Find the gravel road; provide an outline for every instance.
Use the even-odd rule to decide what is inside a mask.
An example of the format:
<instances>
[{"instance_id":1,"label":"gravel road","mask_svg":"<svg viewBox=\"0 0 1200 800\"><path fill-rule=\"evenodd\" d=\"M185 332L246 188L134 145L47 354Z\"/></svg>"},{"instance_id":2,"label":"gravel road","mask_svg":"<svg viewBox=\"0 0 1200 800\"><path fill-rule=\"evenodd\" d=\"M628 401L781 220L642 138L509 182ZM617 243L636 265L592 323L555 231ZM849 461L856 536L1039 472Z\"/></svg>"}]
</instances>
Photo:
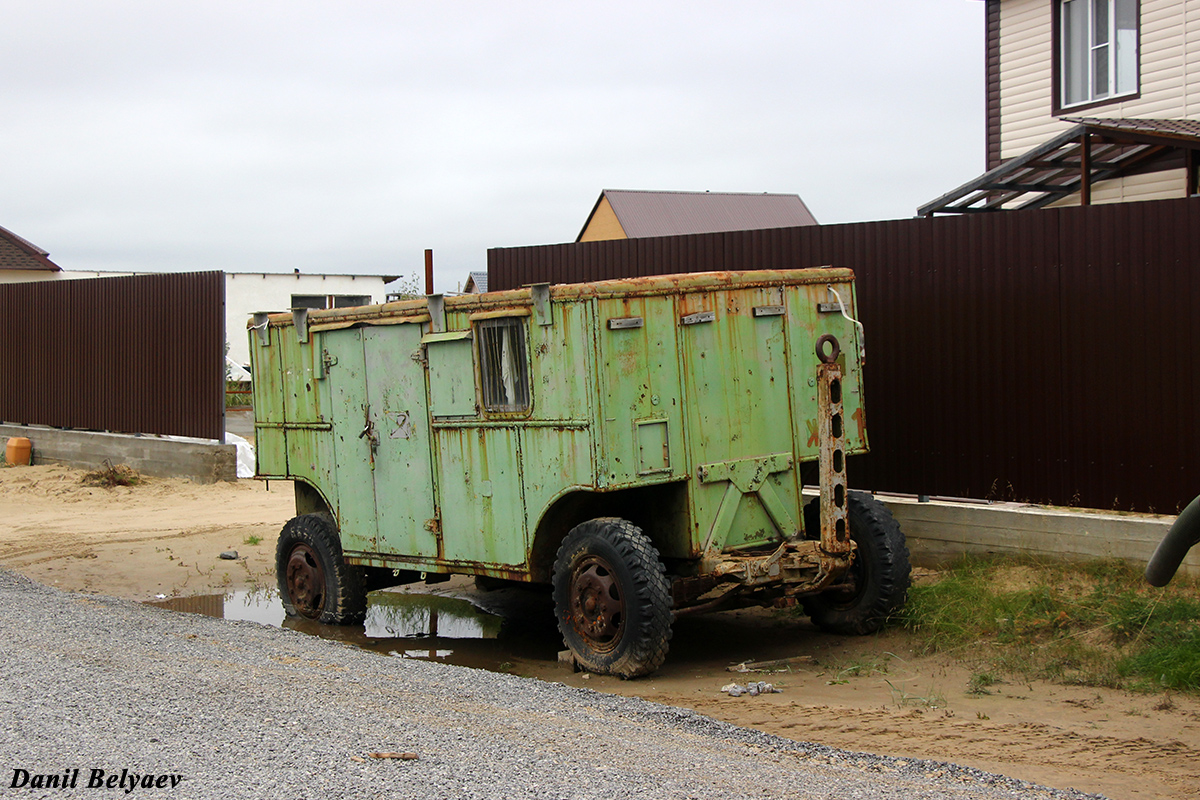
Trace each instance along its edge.
<instances>
[{"instance_id":1,"label":"gravel road","mask_svg":"<svg viewBox=\"0 0 1200 800\"><path fill-rule=\"evenodd\" d=\"M1080 798L1097 796L1056 791L958 766L928 761L891 759L791 741L721 723L685 710L505 675L379 655L282 629L165 611L101 596L63 593L0 570L0 797L322 798L840 798ZM76 782L75 788L44 788L51 778ZM371 753L413 753L416 759L374 758Z\"/></svg>"}]
</instances>

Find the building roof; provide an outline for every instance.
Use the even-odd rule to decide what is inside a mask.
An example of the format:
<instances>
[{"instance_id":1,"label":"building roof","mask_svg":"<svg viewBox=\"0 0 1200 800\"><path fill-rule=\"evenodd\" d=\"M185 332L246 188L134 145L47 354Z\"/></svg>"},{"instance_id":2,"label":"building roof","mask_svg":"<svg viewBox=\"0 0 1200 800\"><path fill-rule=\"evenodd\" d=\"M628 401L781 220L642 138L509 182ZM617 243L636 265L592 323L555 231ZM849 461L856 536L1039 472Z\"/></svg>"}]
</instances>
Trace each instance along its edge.
<instances>
[{"instance_id":1,"label":"building roof","mask_svg":"<svg viewBox=\"0 0 1200 800\"><path fill-rule=\"evenodd\" d=\"M1189 193L1194 191L1196 166L1200 160L1200 123L1191 120L1064 117L1064 121L1075 123L1071 128L1020 156L1013 158L918 209L919 216L952 213L972 213L1039 208L1076 193L1088 196L1092 185L1104 180L1185 165L1189 172Z\"/></svg>"},{"instance_id":2,"label":"building roof","mask_svg":"<svg viewBox=\"0 0 1200 800\"><path fill-rule=\"evenodd\" d=\"M816 225L817 221L797 194L616 190L609 189L602 192L576 241L582 240L598 211L606 202L627 238L635 238Z\"/></svg>"},{"instance_id":3,"label":"building roof","mask_svg":"<svg viewBox=\"0 0 1200 800\"><path fill-rule=\"evenodd\" d=\"M40 248L7 229L0 227L0 270L34 270L55 272L62 270L58 265L49 260L47 251Z\"/></svg>"},{"instance_id":4,"label":"building roof","mask_svg":"<svg viewBox=\"0 0 1200 800\"><path fill-rule=\"evenodd\" d=\"M463 288L463 293L486 293L488 290L488 273L485 271L471 271L466 283Z\"/></svg>"}]
</instances>

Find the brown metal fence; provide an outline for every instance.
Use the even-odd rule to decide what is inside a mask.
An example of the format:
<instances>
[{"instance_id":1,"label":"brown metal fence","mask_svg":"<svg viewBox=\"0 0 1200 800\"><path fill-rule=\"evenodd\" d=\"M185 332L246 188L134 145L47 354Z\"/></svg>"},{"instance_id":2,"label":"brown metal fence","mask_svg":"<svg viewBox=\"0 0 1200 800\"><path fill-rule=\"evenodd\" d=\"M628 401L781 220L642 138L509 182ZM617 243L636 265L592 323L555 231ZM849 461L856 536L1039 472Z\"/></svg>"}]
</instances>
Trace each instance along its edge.
<instances>
[{"instance_id":1,"label":"brown metal fence","mask_svg":"<svg viewBox=\"0 0 1200 800\"><path fill-rule=\"evenodd\" d=\"M166 434L221 440L224 434L224 276L218 272L0 284L0 420L10 423L130 433Z\"/></svg>"},{"instance_id":2,"label":"brown metal fence","mask_svg":"<svg viewBox=\"0 0 1200 800\"><path fill-rule=\"evenodd\" d=\"M1070 208L491 250L488 256L489 288L497 290L535 282L574 282L673 272L836 265L854 268L867 345L866 398L872 453L852 463L851 480L863 488L918 494L1020 500L1105 509L1175 511L1200 492L1200 405L1200 320L1200 198Z\"/></svg>"}]
</instances>

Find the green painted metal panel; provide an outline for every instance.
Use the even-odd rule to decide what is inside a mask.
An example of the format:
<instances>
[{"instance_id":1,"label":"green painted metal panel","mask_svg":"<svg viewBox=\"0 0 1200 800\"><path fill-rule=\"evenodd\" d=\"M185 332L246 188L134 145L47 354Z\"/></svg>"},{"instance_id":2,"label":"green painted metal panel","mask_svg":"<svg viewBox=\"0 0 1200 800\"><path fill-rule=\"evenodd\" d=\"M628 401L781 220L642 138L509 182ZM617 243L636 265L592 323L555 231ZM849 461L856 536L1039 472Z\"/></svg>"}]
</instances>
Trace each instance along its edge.
<instances>
[{"instance_id":1,"label":"green painted metal panel","mask_svg":"<svg viewBox=\"0 0 1200 800\"><path fill-rule=\"evenodd\" d=\"M424 367L420 360L421 326L413 324L362 329L366 369L367 395L371 424L376 442L373 476L377 522L377 551L434 559L438 554L431 447Z\"/></svg>"},{"instance_id":2,"label":"green painted metal panel","mask_svg":"<svg viewBox=\"0 0 1200 800\"><path fill-rule=\"evenodd\" d=\"M321 367L320 354L321 348L312 344L299 342L294 328L278 329L278 351L283 367L282 382L285 420L290 423L323 422L317 382Z\"/></svg>"},{"instance_id":3,"label":"green painted metal panel","mask_svg":"<svg viewBox=\"0 0 1200 800\"><path fill-rule=\"evenodd\" d=\"M328 354L331 365L328 376L332 448L338 488L338 503L334 510L341 531L343 550L369 553L378 549L371 437L363 434L368 422L367 372L361 327L342 330L323 331L319 335L322 347Z\"/></svg>"},{"instance_id":4,"label":"green painted metal panel","mask_svg":"<svg viewBox=\"0 0 1200 800\"><path fill-rule=\"evenodd\" d=\"M339 505L336 459L333 453L333 440L329 431L312 429L289 429L286 433L286 442L288 474L292 479L301 480L318 489L334 509Z\"/></svg>"},{"instance_id":5,"label":"green painted metal panel","mask_svg":"<svg viewBox=\"0 0 1200 800\"><path fill-rule=\"evenodd\" d=\"M684 457L683 416L676 334L677 324L674 297L604 299L597 302L597 335L599 343L599 421L602 429L598 480L602 486L614 487L666 480L689 473ZM669 468L646 473L643 469L638 424L646 422L665 422ZM639 320L641 324L624 328L625 320Z\"/></svg>"},{"instance_id":6,"label":"green painted metal panel","mask_svg":"<svg viewBox=\"0 0 1200 800\"><path fill-rule=\"evenodd\" d=\"M284 421L284 407L283 368L278 342L281 331L277 328L268 328L269 346L262 346L256 331L249 331L250 349L254 367L252 387L256 423L255 446L257 465L257 474L282 477L287 475L287 457L285 435L281 428L264 426L281 426Z\"/></svg>"},{"instance_id":7,"label":"green painted metal panel","mask_svg":"<svg viewBox=\"0 0 1200 800\"><path fill-rule=\"evenodd\" d=\"M281 429L274 429L256 428L255 440L254 444L256 459L256 474L261 476L283 478L288 476L288 462L285 432Z\"/></svg>"},{"instance_id":8,"label":"green painted metal panel","mask_svg":"<svg viewBox=\"0 0 1200 800\"><path fill-rule=\"evenodd\" d=\"M697 464L756 458L792 452L792 425L788 385L787 314L756 316L753 308L784 305L781 287L762 288L683 294L678 307L680 344L690 458ZM727 485L719 482L697 484L693 493L693 518L699 540L717 549L733 548L785 538L795 532L779 532L754 493L743 493L726 500ZM788 508L797 509L798 492L793 469L785 479L778 479L776 488Z\"/></svg>"},{"instance_id":9,"label":"green painted metal panel","mask_svg":"<svg viewBox=\"0 0 1200 800\"><path fill-rule=\"evenodd\" d=\"M444 557L450 561L516 566L527 563L527 543L520 463L520 437L517 427L470 427L435 428L438 465L439 502L443 529Z\"/></svg>"},{"instance_id":10,"label":"green painted metal panel","mask_svg":"<svg viewBox=\"0 0 1200 800\"><path fill-rule=\"evenodd\" d=\"M571 489L591 489L594 473L592 434L587 428L525 427L521 431L521 449L522 463L531 467L523 470L523 488L527 513L526 529L533 532L541 518L554 502Z\"/></svg>"},{"instance_id":11,"label":"green painted metal panel","mask_svg":"<svg viewBox=\"0 0 1200 800\"><path fill-rule=\"evenodd\" d=\"M669 422L665 419L659 420L640 420L635 423L638 457L638 474L643 476L670 471L672 466L670 452Z\"/></svg>"},{"instance_id":12,"label":"green painted metal panel","mask_svg":"<svg viewBox=\"0 0 1200 800\"><path fill-rule=\"evenodd\" d=\"M256 422L275 423L282 423L284 418L283 407L284 386L283 381L283 366L280 352L279 341L281 332L280 328L268 328L269 345L261 345L257 331L249 331L249 343L253 364L252 396Z\"/></svg>"},{"instance_id":13,"label":"green painted metal panel","mask_svg":"<svg viewBox=\"0 0 1200 800\"><path fill-rule=\"evenodd\" d=\"M866 452L868 448L860 366L858 357L859 345L857 327L838 313L818 311L818 305L830 300L826 283L795 286L786 297L789 320L789 349L792 374L793 432L798 460L815 461L819 454L817 430L817 360L814 349L816 340L824 334L834 335L839 340L841 352L838 362L842 370L843 400L845 418L845 443L847 455ZM853 303L854 284L850 282L833 283L847 305L847 312L854 317Z\"/></svg>"},{"instance_id":14,"label":"green painted metal panel","mask_svg":"<svg viewBox=\"0 0 1200 800\"><path fill-rule=\"evenodd\" d=\"M533 402L532 418L538 420L577 420L590 418L593 384L595 345L590 302L553 303L553 325L545 326L532 322L528 328L531 357L530 382Z\"/></svg>"},{"instance_id":15,"label":"green painted metal panel","mask_svg":"<svg viewBox=\"0 0 1200 800\"><path fill-rule=\"evenodd\" d=\"M430 411L434 417L455 417L474 416L478 414L473 357L473 345L469 337L433 340L426 344L428 364L429 394Z\"/></svg>"}]
</instances>

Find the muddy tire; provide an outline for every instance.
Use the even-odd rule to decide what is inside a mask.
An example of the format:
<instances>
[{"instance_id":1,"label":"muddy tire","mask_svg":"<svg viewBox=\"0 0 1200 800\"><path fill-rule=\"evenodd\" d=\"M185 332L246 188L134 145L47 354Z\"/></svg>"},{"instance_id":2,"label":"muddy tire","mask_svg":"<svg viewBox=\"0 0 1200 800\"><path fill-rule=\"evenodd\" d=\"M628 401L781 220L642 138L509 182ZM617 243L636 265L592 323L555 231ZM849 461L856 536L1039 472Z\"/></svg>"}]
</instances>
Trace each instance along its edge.
<instances>
[{"instance_id":1,"label":"muddy tire","mask_svg":"<svg viewBox=\"0 0 1200 800\"><path fill-rule=\"evenodd\" d=\"M847 518L850 535L856 546L856 556L844 583L833 587L823 594L808 598L803 601L805 611L819 628L828 632L846 635L866 635L879 630L887 619L906 602L911 570L908 551L902 531L890 512L882 503L865 493L851 491L848 495ZM819 501L813 501L805 510L807 532L810 538L819 538Z\"/></svg>"},{"instance_id":2,"label":"muddy tire","mask_svg":"<svg viewBox=\"0 0 1200 800\"><path fill-rule=\"evenodd\" d=\"M362 571L359 567L345 564L336 527L328 516L321 514L306 514L289 520L280 533L276 551L277 579L283 607L288 615L308 618L325 624L344 625L360 624L365 618L367 603Z\"/></svg>"},{"instance_id":3,"label":"muddy tire","mask_svg":"<svg viewBox=\"0 0 1200 800\"><path fill-rule=\"evenodd\" d=\"M665 661L671 632L670 588L657 550L641 529L622 519L600 518L581 523L568 533L557 553L553 577L554 604L559 630L580 667L591 672L631 678L651 673Z\"/></svg>"}]
</instances>

